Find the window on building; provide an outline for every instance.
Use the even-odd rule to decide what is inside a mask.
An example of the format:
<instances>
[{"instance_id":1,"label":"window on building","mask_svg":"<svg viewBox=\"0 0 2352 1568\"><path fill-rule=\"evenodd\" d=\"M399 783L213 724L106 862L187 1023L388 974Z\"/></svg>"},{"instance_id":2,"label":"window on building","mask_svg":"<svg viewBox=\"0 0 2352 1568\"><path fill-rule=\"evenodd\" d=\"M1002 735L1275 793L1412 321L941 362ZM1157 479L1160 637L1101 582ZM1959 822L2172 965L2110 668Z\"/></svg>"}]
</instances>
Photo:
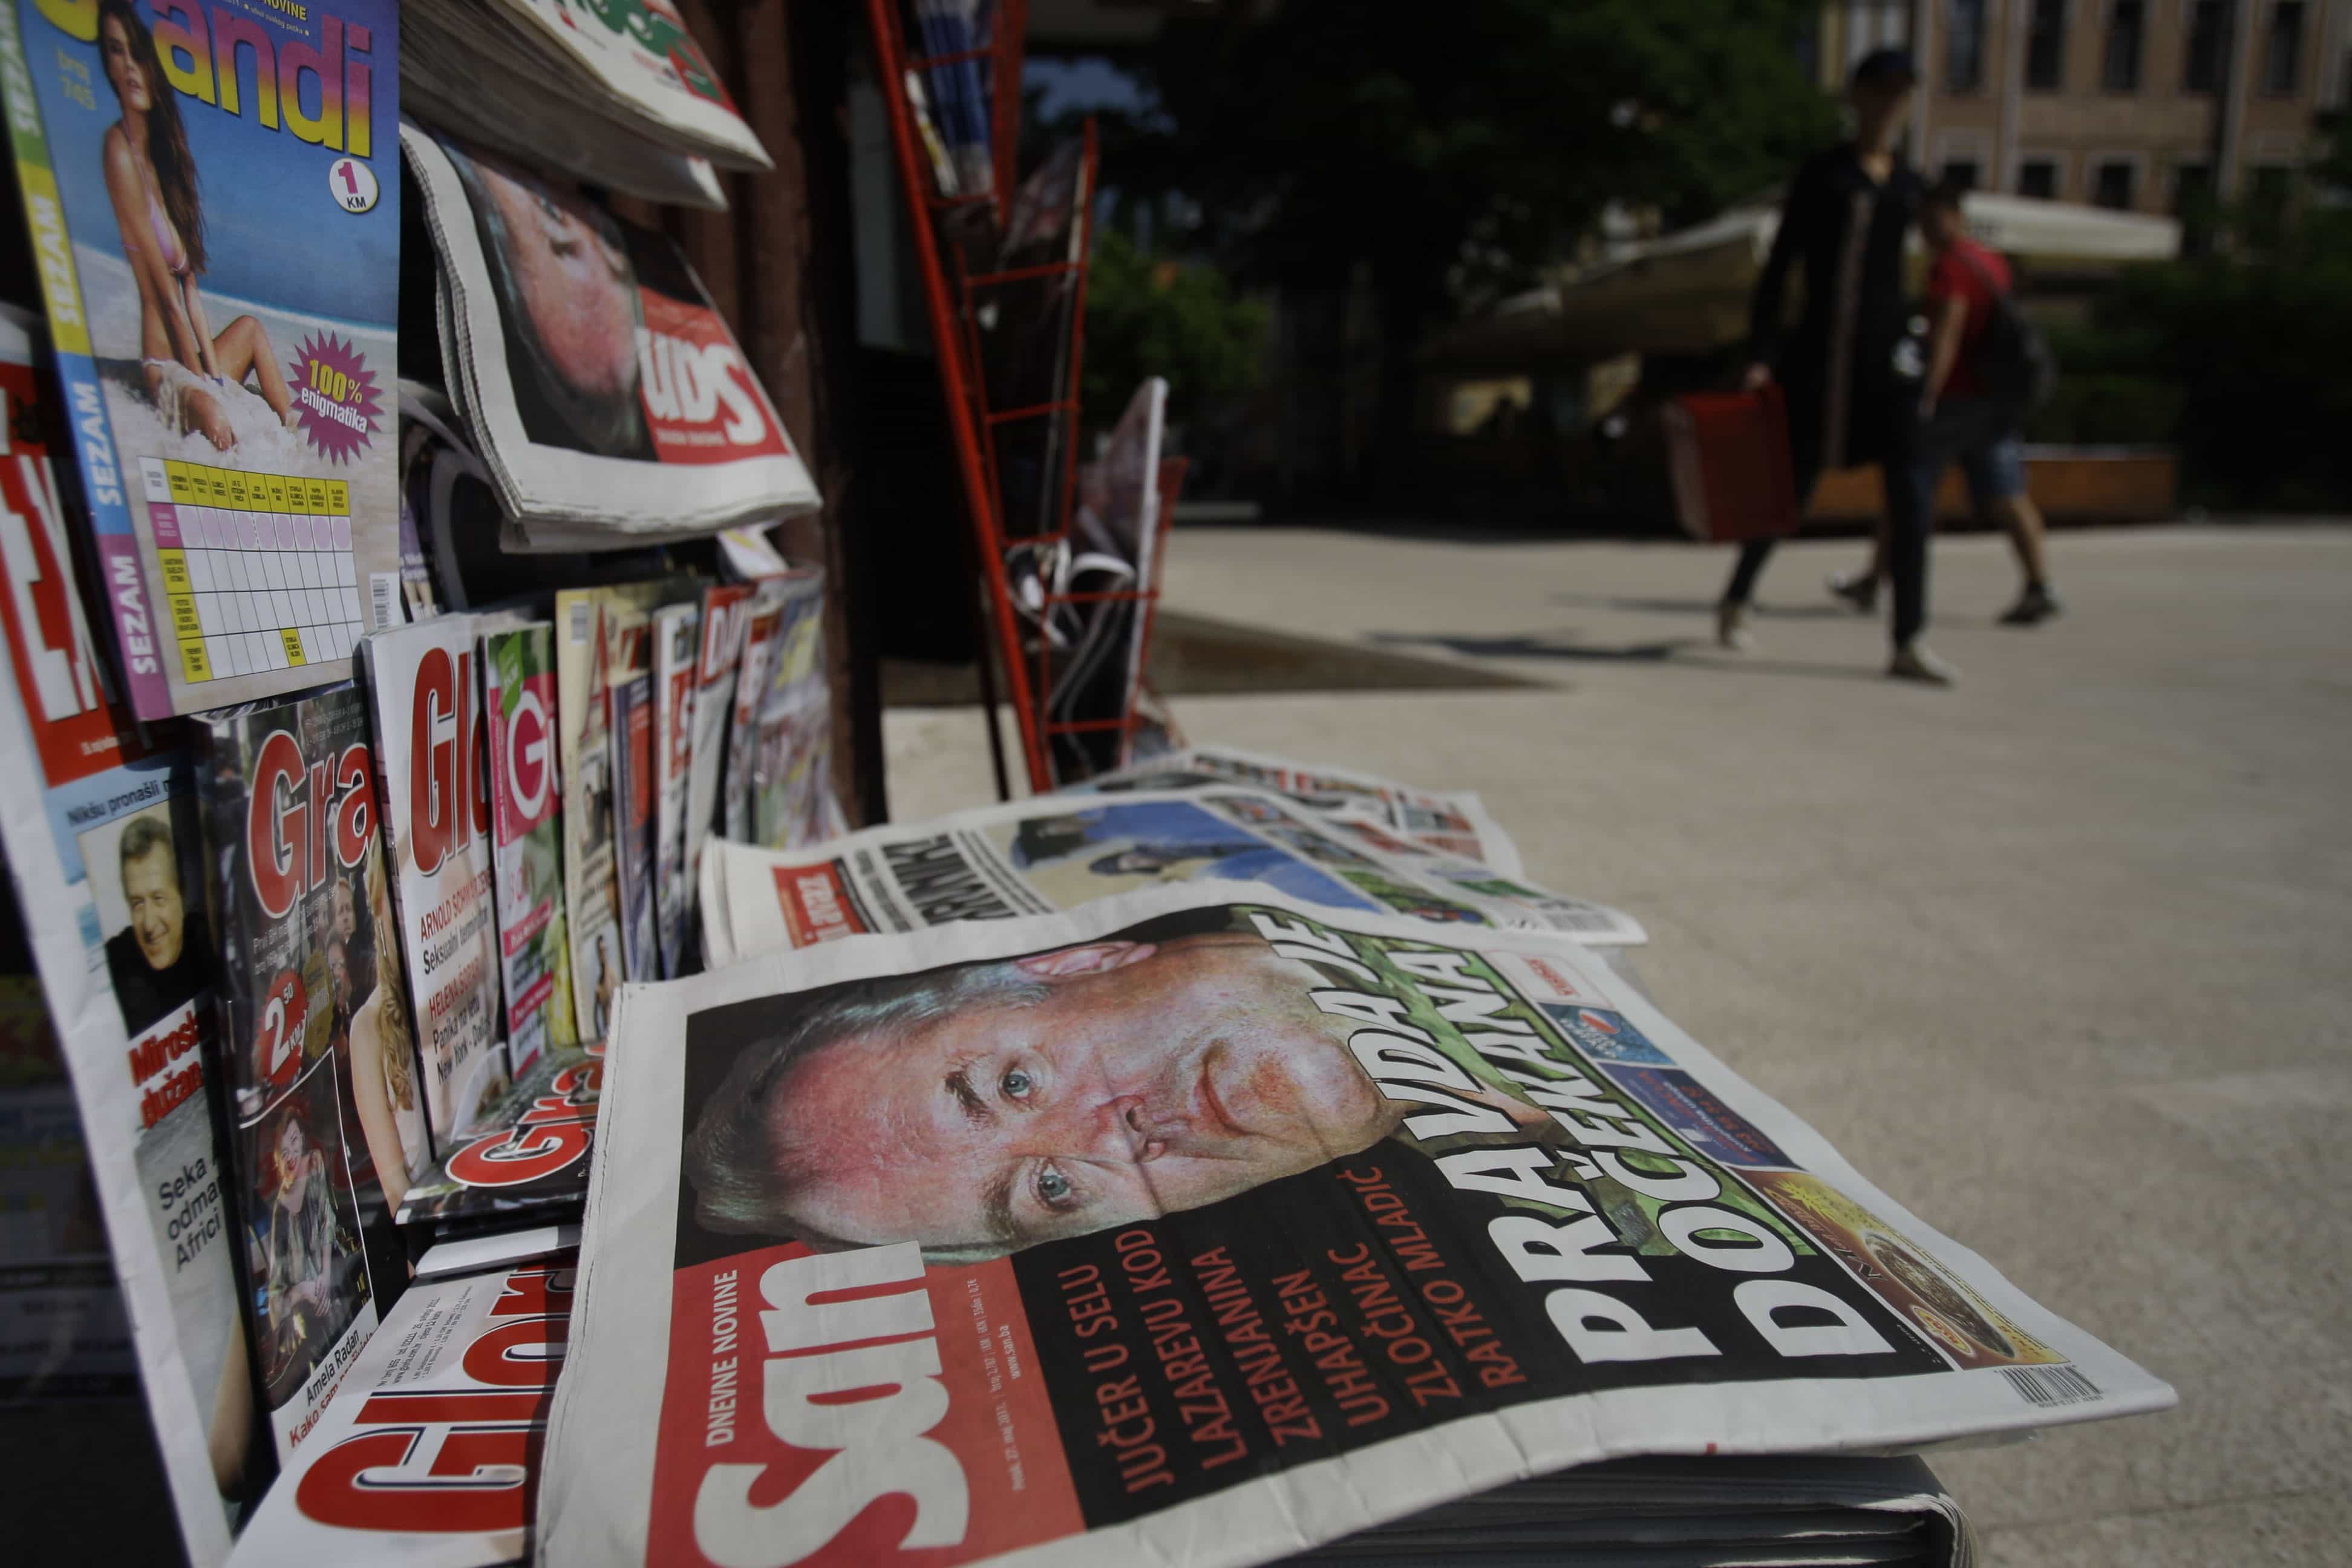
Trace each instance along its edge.
<instances>
[{"instance_id":1,"label":"window on building","mask_svg":"<svg viewBox=\"0 0 2352 1568\"><path fill-rule=\"evenodd\" d=\"M1978 185L1979 178L1979 164L1976 159L1947 159L1941 166L1940 180L1943 184L1963 189L1973 189Z\"/></svg>"},{"instance_id":2,"label":"window on building","mask_svg":"<svg viewBox=\"0 0 2352 1568\"><path fill-rule=\"evenodd\" d=\"M1947 37L1945 41L1945 85L1948 92L1971 93L1979 91L1983 86L1984 51L1987 18L1986 0L1950 0Z\"/></svg>"},{"instance_id":3,"label":"window on building","mask_svg":"<svg viewBox=\"0 0 2352 1568\"><path fill-rule=\"evenodd\" d=\"M2247 237L2257 247L2274 247L2285 237L2294 188L2294 171L2290 165L2270 164L2252 168L2247 201Z\"/></svg>"},{"instance_id":4,"label":"window on building","mask_svg":"<svg viewBox=\"0 0 2352 1568\"><path fill-rule=\"evenodd\" d=\"M2228 10L2225 0L2191 0L2184 51L2183 90L2210 94L2219 90Z\"/></svg>"},{"instance_id":5,"label":"window on building","mask_svg":"<svg viewBox=\"0 0 2352 1568\"><path fill-rule=\"evenodd\" d=\"M2093 202L2097 205L2118 210L2129 210L2135 205L2137 168L2131 161L2119 159L2103 161L2096 164L2094 176Z\"/></svg>"},{"instance_id":6,"label":"window on building","mask_svg":"<svg viewBox=\"0 0 2352 1568\"><path fill-rule=\"evenodd\" d=\"M2273 7L2265 42L2263 68L2263 89L2267 96L2293 97L2300 84L2301 57L2305 6L2301 0L2279 0Z\"/></svg>"},{"instance_id":7,"label":"window on building","mask_svg":"<svg viewBox=\"0 0 2352 1568\"><path fill-rule=\"evenodd\" d=\"M2032 0L2025 60L2025 87L2032 91L2057 91L2063 86L2065 55L2066 0Z\"/></svg>"},{"instance_id":8,"label":"window on building","mask_svg":"<svg viewBox=\"0 0 2352 1568\"><path fill-rule=\"evenodd\" d=\"M2058 169L2054 159L2029 158L2021 161L2019 167L2018 195L2047 200L2056 199L2058 193Z\"/></svg>"},{"instance_id":9,"label":"window on building","mask_svg":"<svg viewBox=\"0 0 2352 1568\"><path fill-rule=\"evenodd\" d=\"M2113 0L2105 43L2102 68L2103 90L2112 93L2134 93L2139 89L2146 10L2144 0Z\"/></svg>"},{"instance_id":10,"label":"window on building","mask_svg":"<svg viewBox=\"0 0 2352 1568\"><path fill-rule=\"evenodd\" d=\"M2173 172L2172 215L2180 221L2183 250L2191 255L2202 255L2210 249L2219 216L2210 164L2185 163L2176 165Z\"/></svg>"},{"instance_id":11,"label":"window on building","mask_svg":"<svg viewBox=\"0 0 2352 1568\"><path fill-rule=\"evenodd\" d=\"M2213 201L2212 170L2208 163L2180 163L2174 170L2172 211L2174 216L2187 222L2210 215Z\"/></svg>"}]
</instances>

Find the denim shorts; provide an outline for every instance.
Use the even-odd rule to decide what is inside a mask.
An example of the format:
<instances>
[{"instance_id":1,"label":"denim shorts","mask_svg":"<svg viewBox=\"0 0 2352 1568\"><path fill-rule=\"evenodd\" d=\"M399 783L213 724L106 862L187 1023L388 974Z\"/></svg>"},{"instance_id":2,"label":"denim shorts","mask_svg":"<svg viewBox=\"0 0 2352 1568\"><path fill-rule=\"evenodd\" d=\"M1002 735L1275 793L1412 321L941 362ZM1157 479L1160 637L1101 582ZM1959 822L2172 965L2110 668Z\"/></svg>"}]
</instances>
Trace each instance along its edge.
<instances>
[{"instance_id":1,"label":"denim shorts","mask_svg":"<svg viewBox=\"0 0 2352 1568\"><path fill-rule=\"evenodd\" d=\"M1991 504L2016 497L2025 491L2023 443L2019 434L2012 429L1960 454L1958 459L1974 507L1981 511Z\"/></svg>"},{"instance_id":2,"label":"denim shorts","mask_svg":"<svg viewBox=\"0 0 2352 1568\"><path fill-rule=\"evenodd\" d=\"M1953 401L1938 408L1920 429L1918 454L1939 468L1946 463L1957 463L1962 470L1973 506L1979 510L2025 492L2023 446L2021 434L2007 411L1985 400L1969 398Z\"/></svg>"}]
</instances>

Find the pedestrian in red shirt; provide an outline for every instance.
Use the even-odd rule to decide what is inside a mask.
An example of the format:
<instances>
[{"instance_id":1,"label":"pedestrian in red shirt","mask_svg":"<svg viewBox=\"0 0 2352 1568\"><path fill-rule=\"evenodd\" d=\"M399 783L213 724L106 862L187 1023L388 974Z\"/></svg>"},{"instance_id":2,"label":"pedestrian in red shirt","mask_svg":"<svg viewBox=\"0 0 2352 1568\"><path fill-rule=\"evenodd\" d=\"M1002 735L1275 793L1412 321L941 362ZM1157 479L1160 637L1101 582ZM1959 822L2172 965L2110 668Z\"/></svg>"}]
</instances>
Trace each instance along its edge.
<instances>
[{"instance_id":1,"label":"pedestrian in red shirt","mask_svg":"<svg viewBox=\"0 0 2352 1568\"><path fill-rule=\"evenodd\" d=\"M1968 237L1960 221L1964 188L1948 183L1932 189L1923 200L1919 227L1934 256L1926 290L1930 329L1920 426L1910 455L1908 500L1926 527L1946 465L1959 463L1978 515L2003 525L2015 548L2025 579L2021 597L2000 619L2005 625L2032 626L2058 615L2063 607L2049 586L2043 548L2044 521L2024 487L2020 410L1995 399L1983 376L1979 349L1999 300L2011 286L2011 268L1999 254ZM1885 571L1883 544L1867 573L1831 581L1832 591L1866 614L1874 604L1877 579Z\"/></svg>"}]
</instances>

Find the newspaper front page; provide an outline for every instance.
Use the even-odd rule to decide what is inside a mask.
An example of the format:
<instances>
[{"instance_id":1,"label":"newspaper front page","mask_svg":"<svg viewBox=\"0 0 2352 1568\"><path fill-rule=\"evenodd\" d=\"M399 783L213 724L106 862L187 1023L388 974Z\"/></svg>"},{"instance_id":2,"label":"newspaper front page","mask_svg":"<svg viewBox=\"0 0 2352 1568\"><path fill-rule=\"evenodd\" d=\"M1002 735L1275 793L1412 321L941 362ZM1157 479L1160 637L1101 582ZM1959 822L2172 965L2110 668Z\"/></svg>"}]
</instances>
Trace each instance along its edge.
<instances>
[{"instance_id":1,"label":"newspaper front page","mask_svg":"<svg viewBox=\"0 0 2352 1568\"><path fill-rule=\"evenodd\" d=\"M1641 930L1630 918L1599 906L1554 900L1566 913L1423 875L1403 858L1388 856L1266 792L1225 787L1106 795L1048 795L970 810L919 823L872 828L796 853L715 841L707 849L701 882L705 956L715 966L751 953L872 931L902 932L952 920L998 919L1064 910L1122 892L1202 880L1258 880L1327 907L1392 912L1440 923L1522 929L1566 929L1581 939L1594 929L1614 942Z\"/></svg>"},{"instance_id":2,"label":"newspaper front page","mask_svg":"<svg viewBox=\"0 0 2352 1568\"><path fill-rule=\"evenodd\" d=\"M1275 1557L1526 1476L1617 1455L1880 1450L2168 1406L2168 1386L2039 1305L1857 1174L1815 1131L1733 1073L1570 942L1548 934L1454 930L1207 885L1094 903L1066 916L973 922L775 955L622 996L590 1194L569 1358L551 1416L536 1546L541 1563L848 1563L919 1547L935 1562L1235 1563Z\"/></svg>"},{"instance_id":3,"label":"newspaper front page","mask_svg":"<svg viewBox=\"0 0 2352 1568\"><path fill-rule=\"evenodd\" d=\"M254 1399L237 1302L233 1226L208 1103L206 1037L214 1028L199 826L186 753L142 750L128 706L110 691L75 574L68 504L57 472L68 459L61 421L36 377L27 319L0 309L0 616L8 668L0 676L0 838L40 984L30 1004L47 1006L74 1090L95 1195L181 1537L191 1563L211 1568L226 1556L247 1462Z\"/></svg>"},{"instance_id":4,"label":"newspaper front page","mask_svg":"<svg viewBox=\"0 0 2352 1568\"><path fill-rule=\"evenodd\" d=\"M1189 787L1203 780L1229 780L1283 794L1322 815L1376 826L1412 839L1434 851L1489 867L1509 879L1525 874L1517 847L1472 792L1426 792L1369 774L1323 764L1308 765L1225 747L1194 746L1159 756L1135 767L1092 780L1076 788L1086 791L1114 792L1126 789Z\"/></svg>"},{"instance_id":5,"label":"newspaper front page","mask_svg":"<svg viewBox=\"0 0 2352 1568\"><path fill-rule=\"evenodd\" d=\"M664 535L705 532L814 511L820 498L777 413L730 331L673 241L657 233L622 223L601 207L518 164L404 122L401 142L422 195L440 267L439 317L448 390L496 482L501 503L525 536L502 538L506 549L615 549Z\"/></svg>"}]
</instances>

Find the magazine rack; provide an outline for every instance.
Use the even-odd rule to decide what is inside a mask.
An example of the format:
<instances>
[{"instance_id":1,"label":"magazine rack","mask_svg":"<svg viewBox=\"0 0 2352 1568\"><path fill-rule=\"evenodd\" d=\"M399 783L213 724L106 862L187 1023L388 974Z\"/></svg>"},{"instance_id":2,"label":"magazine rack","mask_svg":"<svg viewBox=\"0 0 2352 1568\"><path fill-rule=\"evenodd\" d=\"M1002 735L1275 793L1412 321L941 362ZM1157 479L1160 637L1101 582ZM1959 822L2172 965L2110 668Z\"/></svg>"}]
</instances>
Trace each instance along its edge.
<instances>
[{"instance_id":1,"label":"magazine rack","mask_svg":"<svg viewBox=\"0 0 2352 1568\"><path fill-rule=\"evenodd\" d=\"M1137 692L1131 681L1118 716L1056 721L1047 713L1055 679L1055 651L1044 636L1024 638L1007 560L1008 547L1067 545L1075 493L1087 280L1097 158L1097 131L1089 120L1083 131L1076 259L1005 269L971 270L960 246L941 238L939 220L954 210L992 200L1000 229L1008 218L1013 194L1024 0L1001 3L988 44L940 56L908 54L898 0L866 0L894 149L906 199L989 625L979 665L999 798L1010 798L1009 783L997 726L994 664L1001 665L1020 730L1024 763L1032 791L1050 790L1060 783L1051 742L1057 736L1109 731L1131 734L1137 724ZM978 301L983 289L1075 273L1066 396L1003 410L991 405L982 358ZM907 86L908 73L984 58L990 64L992 191L943 195L926 174L922 141ZM1050 529L1010 535L994 438L1004 426L1049 419L1064 426ZM1032 606L1045 619L1060 606L1140 601L1148 634L1154 588L1045 593Z\"/></svg>"}]
</instances>

